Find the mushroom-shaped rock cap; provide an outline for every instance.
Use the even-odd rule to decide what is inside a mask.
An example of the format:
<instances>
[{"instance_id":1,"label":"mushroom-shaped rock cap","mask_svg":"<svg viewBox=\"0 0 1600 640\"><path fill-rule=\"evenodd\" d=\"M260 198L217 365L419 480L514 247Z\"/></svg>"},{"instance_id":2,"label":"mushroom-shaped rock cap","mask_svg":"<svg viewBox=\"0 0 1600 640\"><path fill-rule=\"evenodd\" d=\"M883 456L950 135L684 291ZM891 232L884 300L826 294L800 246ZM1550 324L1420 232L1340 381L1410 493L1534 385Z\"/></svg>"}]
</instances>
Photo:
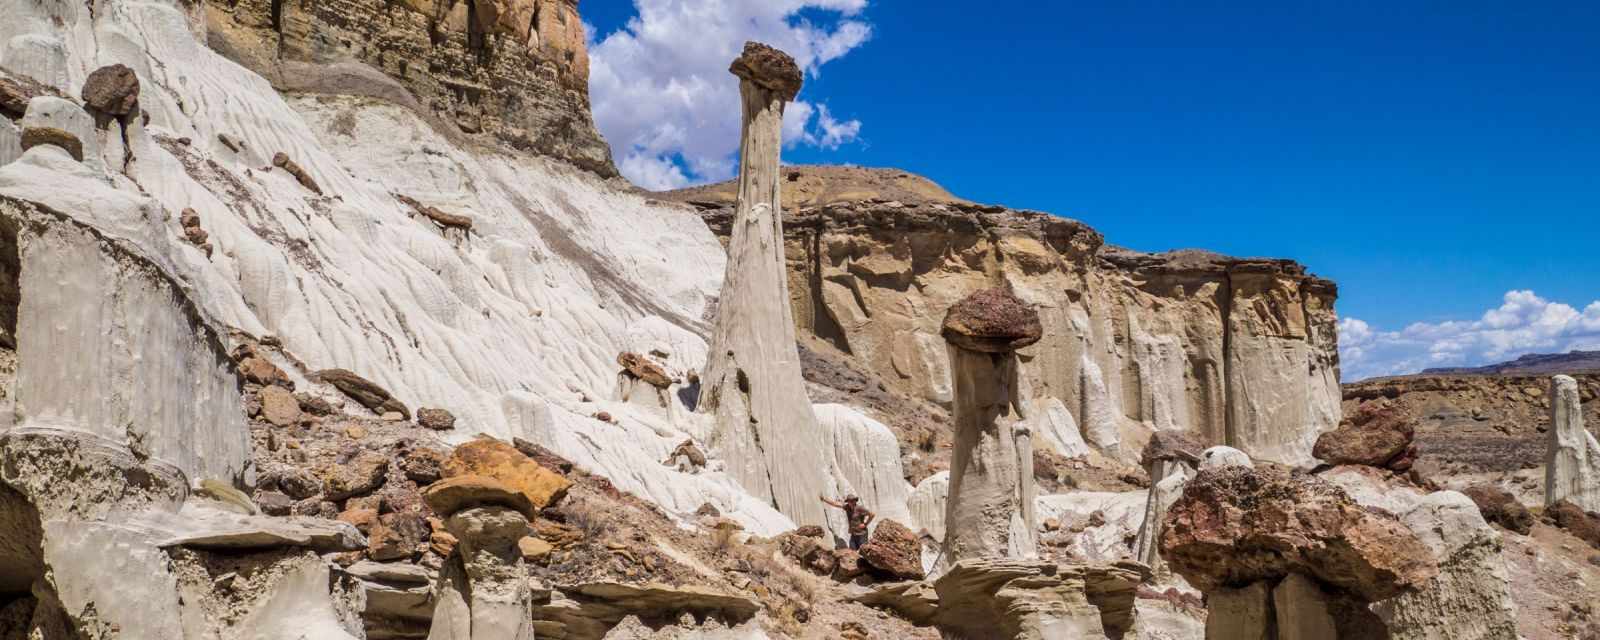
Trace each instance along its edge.
<instances>
[{"instance_id":1,"label":"mushroom-shaped rock cap","mask_svg":"<svg viewBox=\"0 0 1600 640\"><path fill-rule=\"evenodd\" d=\"M1192 465L1197 465L1200 460L1200 454L1204 449L1189 433L1173 430L1157 430L1141 453L1141 464L1147 466L1159 461L1168 460L1177 460ZM1153 477L1151 481L1159 481Z\"/></svg>"},{"instance_id":2,"label":"mushroom-shaped rock cap","mask_svg":"<svg viewBox=\"0 0 1600 640\"><path fill-rule=\"evenodd\" d=\"M500 481L486 476L472 475L463 475L436 482L426 488L423 493L423 499L432 510L444 518L458 511L473 507L490 505L508 507L519 512L531 521L535 518L536 510L531 501L523 494Z\"/></svg>"},{"instance_id":3,"label":"mushroom-shaped rock cap","mask_svg":"<svg viewBox=\"0 0 1600 640\"><path fill-rule=\"evenodd\" d=\"M758 42L747 42L741 56L732 63L730 72L778 94L786 101L793 100L802 86L803 76L799 67L791 56L777 49Z\"/></svg>"},{"instance_id":4,"label":"mushroom-shaped rock cap","mask_svg":"<svg viewBox=\"0 0 1600 640\"><path fill-rule=\"evenodd\" d=\"M943 323L942 334L947 341L958 347L972 351L995 353L1005 353L1034 344L1042 337L1042 327L1037 311L1004 289L992 288L978 291L958 302L949 309Z\"/></svg>"},{"instance_id":5,"label":"mushroom-shaped rock cap","mask_svg":"<svg viewBox=\"0 0 1600 640\"><path fill-rule=\"evenodd\" d=\"M88 76L81 92L82 99L89 108L109 115L122 116L130 114L137 107L140 89L139 80L134 71L125 65L115 64L97 69Z\"/></svg>"}]
</instances>

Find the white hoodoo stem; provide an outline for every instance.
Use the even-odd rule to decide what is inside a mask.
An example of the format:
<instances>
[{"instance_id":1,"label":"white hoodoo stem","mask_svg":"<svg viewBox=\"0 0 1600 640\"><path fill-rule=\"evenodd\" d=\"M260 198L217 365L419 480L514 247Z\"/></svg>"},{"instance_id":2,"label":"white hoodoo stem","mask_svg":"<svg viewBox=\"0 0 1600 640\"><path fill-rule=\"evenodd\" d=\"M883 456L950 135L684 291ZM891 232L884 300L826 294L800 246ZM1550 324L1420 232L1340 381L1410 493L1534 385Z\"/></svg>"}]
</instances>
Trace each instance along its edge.
<instances>
[{"instance_id":1,"label":"white hoodoo stem","mask_svg":"<svg viewBox=\"0 0 1600 640\"><path fill-rule=\"evenodd\" d=\"M742 75L743 128L738 206L729 244L727 268L702 383L700 408L717 417L711 443L714 456L725 459L728 472L749 492L764 499L800 525L829 525L818 496L835 492L822 446L823 436L809 400L802 375L788 291L780 205L779 156L784 105L793 96L769 88L768 84Z\"/></svg>"}]
</instances>

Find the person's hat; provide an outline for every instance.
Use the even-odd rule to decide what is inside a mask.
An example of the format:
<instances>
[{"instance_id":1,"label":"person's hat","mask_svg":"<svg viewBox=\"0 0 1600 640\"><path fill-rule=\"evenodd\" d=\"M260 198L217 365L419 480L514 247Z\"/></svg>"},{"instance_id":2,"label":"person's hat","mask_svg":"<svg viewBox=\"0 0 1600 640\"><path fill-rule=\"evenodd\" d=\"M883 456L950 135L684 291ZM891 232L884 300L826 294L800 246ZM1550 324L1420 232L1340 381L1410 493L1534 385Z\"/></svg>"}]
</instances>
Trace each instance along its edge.
<instances>
[{"instance_id":1,"label":"person's hat","mask_svg":"<svg viewBox=\"0 0 1600 640\"><path fill-rule=\"evenodd\" d=\"M859 501L859 497L853 494L849 494L845 496L845 501L850 502Z\"/></svg>"}]
</instances>

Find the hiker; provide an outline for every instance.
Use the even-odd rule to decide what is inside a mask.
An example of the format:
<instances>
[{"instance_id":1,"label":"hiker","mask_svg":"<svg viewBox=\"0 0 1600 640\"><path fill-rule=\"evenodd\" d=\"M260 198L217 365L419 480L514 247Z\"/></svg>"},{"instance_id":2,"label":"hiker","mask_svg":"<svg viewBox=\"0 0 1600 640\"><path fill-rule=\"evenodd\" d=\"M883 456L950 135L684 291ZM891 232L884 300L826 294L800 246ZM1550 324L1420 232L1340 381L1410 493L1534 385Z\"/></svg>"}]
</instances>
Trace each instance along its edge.
<instances>
[{"instance_id":1,"label":"hiker","mask_svg":"<svg viewBox=\"0 0 1600 640\"><path fill-rule=\"evenodd\" d=\"M852 494L846 496L842 503L833 501L823 496L818 496L825 504L845 511L849 525L849 549L858 550L867 542L869 524L876 517L872 512L859 504L859 498Z\"/></svg>"}]
</instances>

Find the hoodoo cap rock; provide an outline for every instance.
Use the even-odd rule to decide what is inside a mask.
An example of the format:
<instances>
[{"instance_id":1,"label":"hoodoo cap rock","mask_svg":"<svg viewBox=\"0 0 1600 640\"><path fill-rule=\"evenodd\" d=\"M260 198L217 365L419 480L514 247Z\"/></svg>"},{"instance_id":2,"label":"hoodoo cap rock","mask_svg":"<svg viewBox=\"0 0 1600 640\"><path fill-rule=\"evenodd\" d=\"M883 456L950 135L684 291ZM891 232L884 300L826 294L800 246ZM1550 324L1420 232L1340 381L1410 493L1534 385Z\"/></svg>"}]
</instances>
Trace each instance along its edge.
<instances>
[{"instance_id":1,"label":"hoodoo cap rock","mask_svg":"<svg viewBox=\"0 0 1600 640\"><path fill-rule=\"evenodd\" d=\"M950 307L943 323L942 335L950 343L966 350L991 353L1006 353L1034 344L1042 337L1042 326L1037 311L1007 291L997 288L979 290Z\"/></svg>"},{"instance_id":2,"label":"hoodoo cap rock","mask_svg":"<svg viewBox=\"0 0 1600 640\"><path fill-rule=\"evenodd\" d=\"M778 94L786 101L793 100L802 86L803 76L799 67L791 56L777 49L758 42L747 42L741 56L732 63L730 72Z\"/></svg>"}]
</instances>

